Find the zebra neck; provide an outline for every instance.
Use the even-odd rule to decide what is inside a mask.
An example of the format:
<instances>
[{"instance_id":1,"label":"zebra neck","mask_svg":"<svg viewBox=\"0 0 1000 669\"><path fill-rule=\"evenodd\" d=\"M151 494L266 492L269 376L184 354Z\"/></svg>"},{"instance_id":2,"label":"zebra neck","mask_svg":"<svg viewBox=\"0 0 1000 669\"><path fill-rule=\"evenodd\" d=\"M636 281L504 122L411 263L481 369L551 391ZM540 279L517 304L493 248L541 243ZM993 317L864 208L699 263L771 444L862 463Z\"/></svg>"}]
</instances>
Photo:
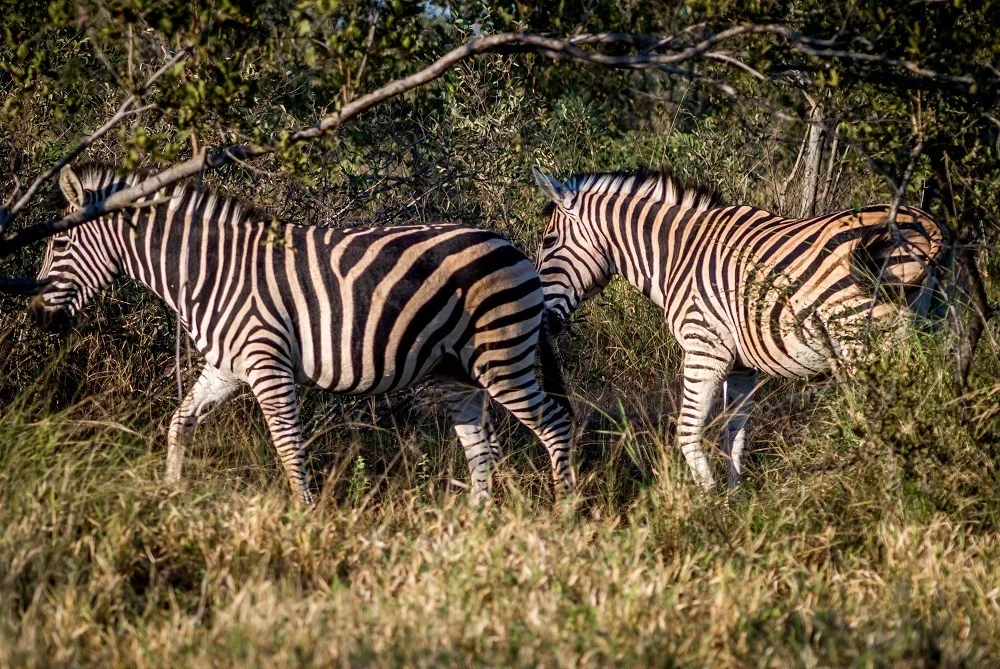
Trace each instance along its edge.
<instances>
[{"instance_id":1,"label":"zebra neck","mask_svg":"<svg viewBox=\"0 0 1000 669\"><path fill-rule=\"evenodd\" d=\"M669 274L665 266L667 251L664 244L676 228L682 227L695 210L691 209L682 210L673 205L665 208L658 202L624 198L606 209L614 215L603 217L602 236L606 238L607 255L611 265L612 274L619 274L660 307L664 307L668 288L664 284Z\"/></svg>"},{"instance_id":2,"label":"zebra neck","mask_svg":"<svg viewBox=\"0 0 1000 669\"><path fill-rule=\"evenodd\" d=\"M129 219L120 221L123 228L119 237L124 242L122 252L122 270L125 275L142 284L159 297L186 323L190 308L191 283L198 268L191 268L190 260L192 245L201 245L205 226L205 194L191 189L179 189L176 198L140 211Z\"/></svg>"}]
</instances>

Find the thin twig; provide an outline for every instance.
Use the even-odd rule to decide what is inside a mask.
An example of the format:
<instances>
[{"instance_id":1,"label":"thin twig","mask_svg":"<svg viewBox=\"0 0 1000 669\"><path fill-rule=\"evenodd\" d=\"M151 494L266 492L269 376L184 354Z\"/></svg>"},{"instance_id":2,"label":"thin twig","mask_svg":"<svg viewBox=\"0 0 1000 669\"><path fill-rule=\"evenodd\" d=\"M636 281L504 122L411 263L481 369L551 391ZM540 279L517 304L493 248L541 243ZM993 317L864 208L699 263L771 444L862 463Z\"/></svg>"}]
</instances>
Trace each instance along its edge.
<instances>
[{"instance_id":1,"label":"thin twig","mask_svg":"<svg viewBox=\"0 0 1000 669\"><path fill-rule=\"evenodd\" d=\"M778 193L780 206L785 209L785 198L788 188L796 174L802 158L806 146L808 142L809 132L807 128L803 135L803 139L800 145L798 153L792 168L788 176L782 182Z\"/></svg>"},{"instance_id":2,"label":"thin twig","mask_svg":"<svg viewBox=\"0 0 1000 669\"><path fill-rule=\"evenodd\" d=\"M379 2L373 2L372 9L370 15L370 27L364 43L364 50L361 62L354 80L357 85L361 84L362 79L371 49L373 45L376 30L381 14Z\"/></svg>"},{"instance_id":3,"label":"thin twig","mask_svg":"<svg viewBox=\"0 0 1000 669\"><path fill-rule=\"evenodd\" d=\"M764 81L768 78L757 70L747 64L724 52L710 52L705 54L706 59L714 60L731 65L749 74L760 81Z\"/></svg>"},{"instance_id":4,"label":"thin twig","mask_svg":"<svg viewBox=\"0 0 1000 669\"><path fill-rule=\"evenodd\" d=\"M13 175L14 183L14 187L9 197L2 207L5 209L10 206L10 205L14 200L20 190L21 184L20 180L16 174ZM13 159L11 162L13 163Z\"/></svg>"},{"instance_id":5,"label":"thin twig","mask_svg":"<svg viewBox=\"0 0 1000 669\"><path fill-rule=\"evenodd\" d=\"M87 34L90 40L93 53L109 73L120 89L124 90L128 90L128 86L124 82L119 74L111 64L103 50L100 47L97 41L96 31L91 26L87 30Z\"/></svg>"}]
</instances>

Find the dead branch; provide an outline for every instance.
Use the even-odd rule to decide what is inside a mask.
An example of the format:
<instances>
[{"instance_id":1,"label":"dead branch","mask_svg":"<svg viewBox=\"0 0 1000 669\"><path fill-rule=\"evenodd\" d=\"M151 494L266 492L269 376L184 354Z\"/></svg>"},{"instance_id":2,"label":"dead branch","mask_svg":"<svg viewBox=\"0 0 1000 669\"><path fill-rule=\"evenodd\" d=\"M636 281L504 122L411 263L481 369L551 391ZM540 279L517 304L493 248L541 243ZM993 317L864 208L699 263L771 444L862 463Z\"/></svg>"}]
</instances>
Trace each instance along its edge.
<instances>
[{"instance_id":1,"label":"dead branch","mask_svg":"<svg viewBox=\"0 0 1000 669\"><path fill-rule=\"evenodd\" d=\"M32 295L38 292L44 285L33 279L22 278L0 277L0 293L16 295Z\"/></svg>"},{"instance_id":2,"label":"dead branch","mask_svg":"<svg viewBox=\"0 0 1000 669\"><path fill-rule=\"evenodd\" d=\"M194 49L191 45L177 52L172 58L149 77L146 82L123 102L116 113L104 124L80 143L57 163L37 178L19 200L11 207L0 212L0 235L4 232L17 213L26 206L41 186L53 176L64 166L70 163L91 145L121 121L130 116L153 108L156 105L146 105L137 109L131 109L142 95L150 89L160 77L178 63L187 58Z\"/></svg>"},{"instance_id":3,"label":"dead branch","mask_svg":"<svg viewBox=\"0 0 1000 669\"><path fill-rule=\"evenodd\" d=\"M794 178L798 170L806 146L809 140L810 133L808 127L803 135L795 161L789 174L781 183L778 194L778 199L781 209L785 210L785 198L788 187Z\"/></svg>"},{"instance_id":4,"label":"dead branch","mask_svg":"<svg viewBox=\"0 0 1000 669\"><path fill-rule=\"evenodd\" d=\"M690 44L684 44L678 39L625 34L580 35L563 39L528 33L504 33L474 39L450 51L429 66L409 76L401 78L344 105L338 113L325 117L317 123L291 132L279 133L263 144L243 144L209 151L204 148L189 159L148 178L135 186L118 192L100 202L57 219L53 219L0 237L0 259L29 244L125 207L187 177L234 162L272 153L283 147L320 138L334 131L347 121L380 103L429 83L460 62L483 53L535 53L556 60L635 70L654 69L695 77L693 72L680 71L674 66L705 57L739 67L738 61L725 53L713 50L722 43L744 35L767 34L782 37L800 52L820 58L850 60L900 69L927 82L950 85L967 92L974 82L972 77L942 74L903 60L834 49L835 40L806 37L784 26L771 24L757 25L734 26ZM82 144L41 177L0 221L0 233L37 190L38 186L75 158L93 139ZM612 55L583 49L580 45L639 44L647 47L642 53L631 55ZM189 47L176 54L158 73L156 77L190 52ZM730 85L700 76L729 94L736 94Z\"/></svg>"},{"instance_id":5,"label":"dead branch","mask_svg":"<svg viewBox=\"0 0 1000 669\"><path fill-rule=\"evenodd\" d=\"M834 132L831 133L832 136L826 172L824 180L822 192L817 199L821 214L828 212L833 194L832 185L833 187L834 168L839 147L839 133L835 131L836 123L833 124Z\"/></svg>"},{"instance_id":6,"label":"dead branch","mask_svg":"<svg viewBox=\"0 0 1000 669\"><path fill-rule=\"evenodd\" d=\"M807 142L805 155L799 216L808 217L814 214L817 197L817 191L823 151L826 141L825 122L822 105L818 102L814 101L807 95L810 105L808 116Z\"/></svg>"}]
</instances>

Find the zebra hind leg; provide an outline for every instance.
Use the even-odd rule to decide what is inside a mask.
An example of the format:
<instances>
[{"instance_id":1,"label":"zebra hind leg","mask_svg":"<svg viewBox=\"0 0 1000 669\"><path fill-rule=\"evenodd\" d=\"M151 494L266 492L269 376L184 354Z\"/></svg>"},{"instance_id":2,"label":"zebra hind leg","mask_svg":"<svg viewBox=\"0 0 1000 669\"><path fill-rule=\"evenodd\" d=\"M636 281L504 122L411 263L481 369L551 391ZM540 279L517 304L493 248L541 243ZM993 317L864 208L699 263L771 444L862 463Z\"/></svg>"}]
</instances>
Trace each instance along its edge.
<instances>
[{"instance_id":1,"label":"zebra hind leg","mask_svg":"<svg viewBox=\"0 0 1000 669\"><path fill-rule=\"evenodd\" d=\"M169 424L167 458L165 481L171 485L180 481L187 437L210 412L230 398L239 386L239 381L234 377L206 363L198 377L172 416Z\"/></svg>"},{"instance_id":2,"label":"zebra hind leg","mask_svg":"<svg viewBox=\"0 0 1000 669\"><path fill-rule=\"evenodd\" d=\"M519 421L533 432L545 447L550 458L557 498L568 498L574 493L576 484L571 460L573 417L568 402L558 400L544 391L539 385L529 365L519 375L495 374L492 380L480 378L489 394Z\"/></svg>"},{"instance_id":3,"label":"zebra hind leg","mask_svg":"<svg viewBox=\"0 0 1000 669\"><path fill-rule=\"evenodd\" d=\"M313 501L313 495L308 486L305 471L305 449L301 434L298 404L293 373L285 367L273 362L251 367L248 375L250 384L265 417L273 443L288 477L292 493L302 505L309 506Z\"/></svg>"},{"instance_id":4,"label":"zebra hind leg","mask_svg":"<svg viewBox=\"0 0 1000 669\"><path fill-rule=\"evenodd\" d=\"M723 385L723 395L728 416L728 424L722 435L723 447L726 457L728 486L735 489L740 485L742 472L741 457L746 447L748 415L752 404L751 395L756 384L757 372L751 369L741 369L730 372Z\"/></svg>"},{"instance_id":5,"label":"zebra hind leg","mask_svg":"<svg viewBox=\"0 0 1000 669\"><path fill-rule=\"evenodd\" d=\"M474 504L482 505L490 502L492 498L492 479L499 457L499 449L489 412L486 390L470 385L454 382L444 384L443 388L446 394L445 400L454 423L454 428L465 452L470 472L470 489L471 499Z\"/></svg>"}]
</instances>

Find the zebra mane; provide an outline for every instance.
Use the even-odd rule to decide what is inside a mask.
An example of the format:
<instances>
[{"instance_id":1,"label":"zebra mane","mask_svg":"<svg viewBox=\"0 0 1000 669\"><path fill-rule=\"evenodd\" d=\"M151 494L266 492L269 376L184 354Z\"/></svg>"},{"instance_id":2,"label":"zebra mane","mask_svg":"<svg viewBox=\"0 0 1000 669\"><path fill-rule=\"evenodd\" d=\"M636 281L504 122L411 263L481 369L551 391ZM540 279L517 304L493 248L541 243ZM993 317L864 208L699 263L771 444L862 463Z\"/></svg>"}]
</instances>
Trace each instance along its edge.
<instances>
[{"instance_id":1,"label":"zebra mane","mask_svg":"<svg viewBox=\"0 0 1000 669\"><path fill-rule=\"evenodd\" d=\"M111 164L98 162L91 162L72 166L73 171L77 176L85 189L103 192L105 197L113 193L135 185L147 175L143 172L132 172L124 171L119 167Z\"/></svg>"},{"instance_id":2,"label":"zebra mane","mask_svg":"<svg viewBox=\"0 0 1000 669\"><path fill-rule=\"evenodd\" d=\"M565 185L568 190L582 194L620 194L658 201L668 205L676 205L697 210L704 210L719 206L714 189L707 185L683 180L677 176L671 167L665 166L655 170L640 168L633 172L619 172L587 173L574 175Z\"/></svg>"},{"instance_id":3,"label":"zebra mane","mask_svg":"<svg viewBox=\"0 0 1000 669\"><path fill-rule=\"evenodd\" d=\"M104 199L114 193L138 184L145 180L150 174L147 170L129 171L112 164L97 162L93 162L72 166L85 189L103 192ZM251 204L236 195L207 186L198 184L196 179L185 179L174 186L173 197L180 197L192 191L219 204L228 202L230 206L247 218L270 220L273 216Z\"/></svg>"}]
</instances>

